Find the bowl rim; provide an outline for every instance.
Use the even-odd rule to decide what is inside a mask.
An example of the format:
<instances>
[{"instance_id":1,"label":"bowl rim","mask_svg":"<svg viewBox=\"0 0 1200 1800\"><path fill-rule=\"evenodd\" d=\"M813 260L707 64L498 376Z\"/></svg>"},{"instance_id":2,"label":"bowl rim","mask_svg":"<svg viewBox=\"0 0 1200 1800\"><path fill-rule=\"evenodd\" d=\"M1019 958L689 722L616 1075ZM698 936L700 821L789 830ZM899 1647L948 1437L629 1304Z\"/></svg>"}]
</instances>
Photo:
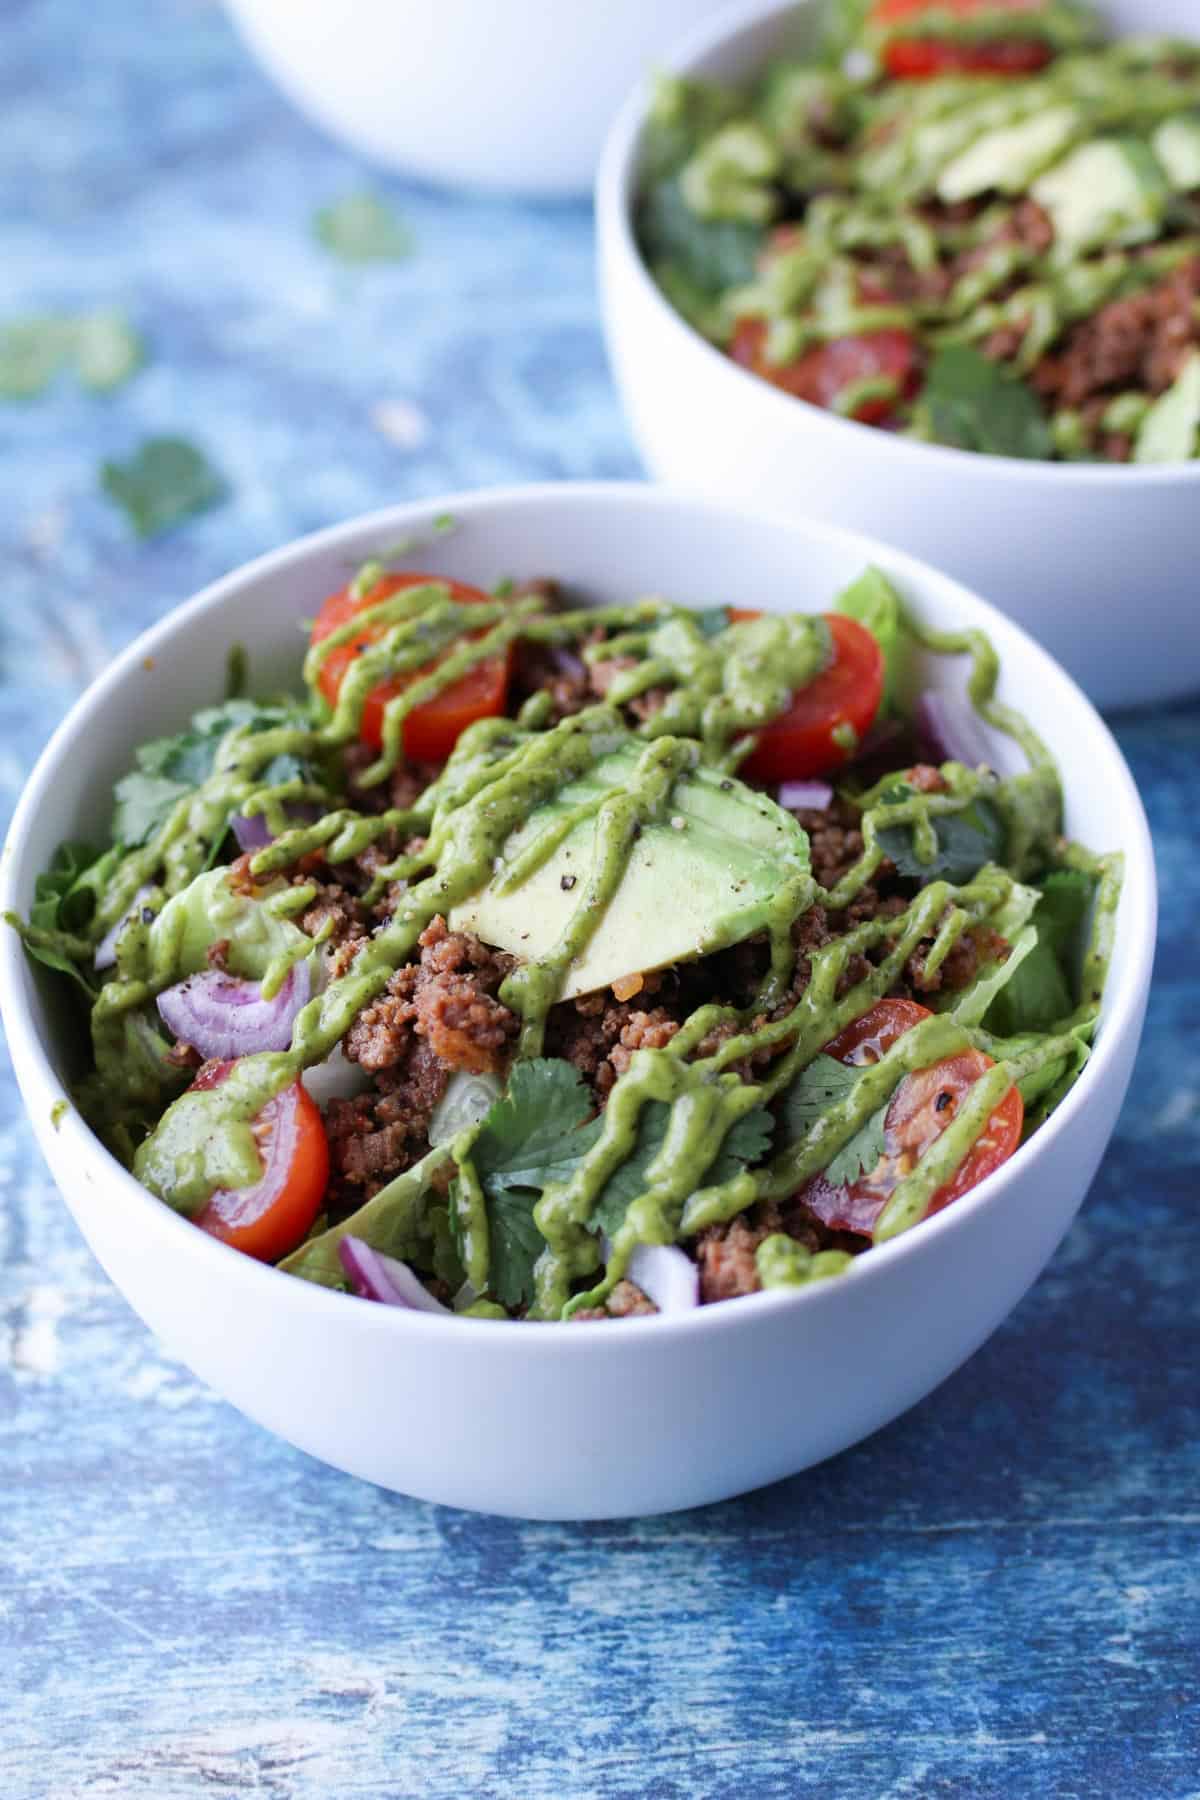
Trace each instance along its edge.
<instances>
[{"instance_id":1,"label":"bowl rim","mask_svg":"<svg viewBox=\"0 0 1200 1800\"><path fill-rule=\"evenodd\" d=\"M610 128L597 170L594 199L600 247L620 259L621 274L633 283L641 303L690 344L711 376L749 400L752 391L781 427L806 421L807 430L826 429L843 440L845 454L861 453L869 440L884 457L925 459L931 476L939 469L1019 481L1045 481L1061 486L1089 489L1162 487L1200 482L1200 460L1158 464L1083 463L1003 456L906 438L836 414L782 391L738 364L705 337L672 305L653 277L637 243L632 217L642 135L649 116L650 93L644 77L627 97ZM735 4L688 32L656 60L656 70L688 76L697 62L752 27L822 4L824 0L736 0Z\"/></svg>"},{"instance_id":2,"label":"bowl rim","mask_svg":"<svg viewBox=\"0 0 1200 1800\"><path fill-rule=\"evenodd\" d=\"M648 483L592 481L505 486L392 505L295 539L232 570L180 604L131 642L76 700L38 757L21 794L0 853L0 913L18 909L16 889L23 874L22 847L32 821L52 794L58 769L95 716L107 711L130 679L185 625L234 604L244 588L378 532L384 544L418 532L448 514L464 518L501 508L541 509L597 501L618 511L682 508L750 527L757 521L809 541L824 540L882 565L918 589L931 578L966 600L984 629L1017 635L1023 662L1071 692L1111 756L1104 780L1119 789L1137 841L1126 844L1125 928L1132 946L1121 984L1111 992L1109 1017L1079 1081L1029 1144L952 1206L856 1260L841 1278L799 1289L776 1289L681 1313L621 1320L623 1343L631 1331L663 1346L699 1332L730 1330L794 1305L835 1306L846 1282L885 1280L892 1265L920 1254L938 1235L963 1229L975 1210L1000 1202L1004 1191L1030 1167L1028 1158L1070 1129L1094 1086L1130 1036L1138 1033L1153 961L1157 904L1156 877L1150 831L1133 777L1111 732L1077 684L1024 630L962 584L919 559L848 528L721 503ZM201 1259L245 1295L285 1301L284 1280L294 1306L343 1308L354 1296L288 1277L203 1233L141 1185L94 1135L65 1091L38 1028L35 991L18 933L5 927L0 935L0 1009L27 1114L49 1163L61 1161L47 1151L48 1132L93 1184L114 1183L129 1205L129 1229ZM485 1334L482 1341L537 1344L545 1331L574 1354L601 1353L605 1337L568 1321L547 1321L535 1335L522 1320L479 1320L358 1302L359 1326L441 1339L446 1332ZM45 1122L63 1098L70 1104L66 1116Z\"/></svg>"}]
</instances>

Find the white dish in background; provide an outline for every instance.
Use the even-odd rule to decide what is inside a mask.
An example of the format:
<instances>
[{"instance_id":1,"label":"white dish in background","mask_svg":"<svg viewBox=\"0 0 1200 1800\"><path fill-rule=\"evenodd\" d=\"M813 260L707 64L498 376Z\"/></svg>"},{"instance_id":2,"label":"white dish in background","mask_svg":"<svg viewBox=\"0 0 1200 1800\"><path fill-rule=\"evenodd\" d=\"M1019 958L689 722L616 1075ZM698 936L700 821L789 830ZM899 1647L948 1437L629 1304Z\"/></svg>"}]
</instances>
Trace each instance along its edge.
<instances>
[{"instance_id":1,"label":"white dish in background","mask_svg":"<svg viewBox=\"0 0 1200 1800\"><path fill-rule=\"evenodd\" d=\"M217 1242L152 1197L104 1149L72 1107L55 1125L78 1046L46 972L28 962L15 931L0 937L0 1000L16 1072L40 1145L75 1218L110 1277L164 1343L247 1415L339 1468L418 1497L512 1515L559 1518L622 1516L701 1504L789 1475L858 1441L927 1394L983 1342L1035 1279L1071 1221L1103 1154L1128 1084L1146 1003L1155 934L1155 882L1149 832L1130 774L1106 727L1072 682L1015 626L951 580L896 552L821 524L769 519L648 487L593 484L496 491L394 508L289 545L219 581L130 646L80 701L45 749L17 809L0 873L0 907L27 913L36 877L62 838L94 833L138 741L173 730L223 691L230 643L245 644L254 688L296 678L304 639L296 625L364 559L406 537L420 541L412 564L485 585L506 574L556 574L596 600L623 600L652 590L701 606L735 601L770 610L821 609L872 560L892 578L918 616L936 626L982 625L1002 655L1001 697L1025 709L1061 765L1068 831L1097 850L1124 849L1127 871L1096 1052L1077 1085L1033 1140L970 1194L910 1233L866 1254L843 1276L804 1291L763 1293L681 1315L588 1325L493 1322L397 1310L334 1294L263 1266ZM927 659L930 683L961 690L962 660ZM449 535L431 528L448 511L459 523Z\"/></svg>"},{"instance_id":2,"label":"white dish in background","mask_svg":"<svg viewBox=\"0 0 1200 1800\"><path fill-rule=\"evenodd\" d=\"M735 364L690 327L661 293L642 260L630 221L649 94L644 83L627 103L612 130L597 182L597 212L605 327L611 363L634 438L652 476L726 500L827 519L875 534L957 576L1017 620L1061 661L1099 706L1128 705L1179 697L1200 689L1200 612L1194 599L1200 553L1200 463L1138 468L1021 461L917 443L841 418L791 397ZM664 61L674 72L735 83L749 77L782 49L798 55L812 48L821 12L817 0L760 0L697 32ZM1200 35L1196 0L1108 0L1102 9L1116 30Z\"/></svg>"},{"instance_id":3,"label":"white dish in background","mask_svg":"<svg viewBox=\"0 0 1200 1800\"><path fill-rule=\"evenodd\" d=\"M317 124L377 161L411 175L487 189L550 195L586 192L592 181L605 132L627 89L677 33L722 8L724 0L557 0L435 0L341 0L229 0L230 10L250 47L287 96Z\"/></svg>"}]
</instances>

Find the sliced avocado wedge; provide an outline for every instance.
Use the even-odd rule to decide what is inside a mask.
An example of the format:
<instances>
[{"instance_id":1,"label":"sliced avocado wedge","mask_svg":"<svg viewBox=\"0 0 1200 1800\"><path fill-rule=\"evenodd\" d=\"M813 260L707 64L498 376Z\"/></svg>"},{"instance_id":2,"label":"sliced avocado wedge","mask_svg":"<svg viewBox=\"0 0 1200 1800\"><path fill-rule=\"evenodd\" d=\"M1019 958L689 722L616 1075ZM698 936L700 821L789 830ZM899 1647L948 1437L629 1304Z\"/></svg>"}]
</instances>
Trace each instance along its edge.
<instances>
[{"instance_id":1,"label":"sliced avocado wedge","mask_svg":"<svg viewBox=\"0 0 1200 1800\"><path fill-rule=\"evenodd\" d=\"M945 166L937 182L938 197L949 205L992 191L1015 195L1024 191L1031 179L1065 151L1082 124L1080 109L1062 104L1008 126L987 132Z\"/></svg>"},{"instance_id":2,"label":"sliced avocado wedge","mask_svg":"<svg viewBox=\"0 0 1200 1800\"><path fill-rule=\"evenodd\" d=\"M1186 115L1167 119L1156 129L1150 142L1153 152L1163 168L1173 189L1178 192L1188 192L1200 187L1200 115Z\"/></svg>"},{"instance_id":3,"label":"sliced avocado wedge","mask_svg":"<svg viewBox=\"0 0 1200 1800\"><path fill-rule=\"evenodd\" d=\"M143 953L147 967L171 982L205 970L210 946L223 940L228 944L225 967L235 976L260 980L280 954L295 953L311 942L300 929L257 897L239 893L229 882L229 869L219 868L198 875L186 888L170 899L149 928ZM286 893L286 883L278 882L278 891ZM121 959L125 960L124 938Z\"/></svg>"},{"instance_id":4,"label":"sliced avocado wedge","mask_svg":"<svg viewBox=\"0 0 1200 1800\"><path fill-rule=\"evenodd\" d=\"M1200 352L1192 352L1173 385L1155 401L1143 419L1134 447L1134 461L1142 464L1190 461L1200 452Z\"/></svg>"},{"instance_id":5,"label":"sliced avocado wedge","mask_svg":"<svg viewBox=\"0 0 1200 1800\"><path fill-rule=\"evenodd\" d=\"M809 872L808 838L792 815L733 777L700 766L678 777L658 815L646 823L631 849L618 887L584 949L571 964L559 997L572 998L638 974L721 950L767 927L781 888ZM588 771L564 785L550 802L538 806L507 842L499 868L476 895L452 909L448 923L528 962L551 956L587 892L597 839L597 816L606 796L626 787L644 744L630 744L599 758ZM524 875L518 882L511 879L519 858Z\"/></svg>"},{"instance_id":6,"label":"sliced avocado wedge","mask_svg":"<svg viewBox=\"0 0 1200 1800\"><path fill-rule=\"evenodd\" d=\"M1132 245L1154 237L1165 214L1171 191L1166 175L1150 147L1137 137L1119 136L1083 144L1032 183L1032 197L1050 214L1055 230L1054 260L1060 264L1094 248Z\"/></svg>"}]
</instances>

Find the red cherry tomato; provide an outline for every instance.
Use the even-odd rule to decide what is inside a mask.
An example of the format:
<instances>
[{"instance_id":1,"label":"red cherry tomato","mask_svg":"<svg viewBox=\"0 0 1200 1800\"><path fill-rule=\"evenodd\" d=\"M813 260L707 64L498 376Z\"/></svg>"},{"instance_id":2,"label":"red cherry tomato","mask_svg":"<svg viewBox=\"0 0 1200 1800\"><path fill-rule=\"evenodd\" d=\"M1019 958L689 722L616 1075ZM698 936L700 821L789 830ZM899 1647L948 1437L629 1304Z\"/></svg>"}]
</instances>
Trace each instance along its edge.
<instances>
[{"instance_id":1,"label":"red cherry tomato","mask_svg":"<svg viewBox=\"0 0 1200 1800\"><path fill-rule=\"evenodd\" d=\"M484 661L410 713L403 723L403 745L406 756L416 761L441 762L449 756L462 730L479 718L501 715L506 703L510 658L500 656ZM491 597L476 588L438 576L408 573L386 576L365 595L353 595L347 587L326 599L314 623L310 641L317 644L359 613L398 592L436 580L445 584L455 602L484 603ZM427 666L390 677L369 693L362 713L361 739L376 749L382 746L384 709L389 701L436 665L436 657ZM318 677L321 691L331 706L335 704L343 677L358 653L384 635L388 626L366 624L361 635L329 652Z\"/></svg>"},{"instance_id":2,"label":"red cherry tomato","mask_svg":"<svg viewBox=\"0 0 1200 1800\"><path fill-rule=\"evenodd\" d=\"M1053 58L1052 46L1042 39L998 37L990 41L952 41L923 37L894 40L884 48L884 62L889 74L898 79L925 79L948 73L1006 75L1027 74L1042 68ZM984 11L1035 14L1044 11L1044 0L878 0L870 15L874 23L890 24L920 16L934 7L965 19Z\"/></svg>"},{"instance_id":3,"label":"red cherry tomato","mask_svg":"<svg viewBox=\"0 0 1200 1800\"><path fill-rule=\"evenodd\" d=\"M302 1243L320 1210L329 1181L329 1150L321 1113L300 1079L270 1100L253 1121L252 1130L262 1161L262 1179L248 1187L216 1190L194 1222L203 1230L260 1261L275 1262ZM234 1068L233 1061L212 1061L202 1066L192 1086L203 1090L220 1085Z\"/></svg>"},{"instance_id":4,"label":"red cherry tomato","mask_svg":"<svg viewBox=\"0 0 1200 1800\"><path fill-rule=\"evenodd\" d=\"M834 651L831 663L795 694L789 709L761 730L754 750L739 764L739 775L767 786L817 775L845 763L874 720L883 695L884 657L873 634L856 620L842 614L826 614ZM761 615L751 610L730 608L732 621L754 619ZM833 733L848 729L854 735L850 745L839 744Z\"/></svg>"},{"instance_id":5,"label":"red cherry tomato","mask_svg":"<svg viewBox=\"0 0 1200 1800\"><path fill-rule=\"evenodd\" d=\"M984 1053L968 1049L902 1077L888 1108L884 1130L885 1152L876 1167L848 1186L831 1184L823 1173L809 1179L796 1197L827 1227L870 1237L891 1193L953 1120L972 1086L995 1064ZM950 1179L933 1195L927 1217L959 1198L1009 1158L1020 1142L1024 1113L1020 1094L1015 1085L991 1114L985 1128ZM932 1014L925 1007L902 999L883 999L827 1045L824 1053L848 1065L876 1063L899 1036Z\"/></svg>"},{"instance_id":6,"label":"red cherry tomato","mask_svg":"<svg viewBox=\"0 0 1200 1800\"><path fill-rule=\"evenodd\" d=\"M895 382L901 397L911 390L917 374L916 343L911 333L899 327L888 327L814 346L790 362L774 366L765 359L766 322L756 318L743 318L737 323L729 351L734 361L786 392L828 411L839 394L860 381L885 376ZM850 416L863 424L881 424L892 411L896 402L888 397L860 401Z\"/></svg>"}]
</instances>

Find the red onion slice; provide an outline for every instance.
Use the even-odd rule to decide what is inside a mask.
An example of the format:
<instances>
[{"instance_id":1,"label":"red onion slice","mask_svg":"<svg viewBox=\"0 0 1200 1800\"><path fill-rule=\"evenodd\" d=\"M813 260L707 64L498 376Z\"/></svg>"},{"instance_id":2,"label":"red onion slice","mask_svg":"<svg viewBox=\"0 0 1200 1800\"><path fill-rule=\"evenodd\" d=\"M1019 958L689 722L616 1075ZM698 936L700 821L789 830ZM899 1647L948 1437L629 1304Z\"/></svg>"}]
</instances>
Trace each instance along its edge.
<instances>
[{"instance_id":1,"label":"red onion slice","mask_svg":"<svg viewBox=\"0 0 1200 1800\"><path fill-rule=\"evenodd\" d=\"M663 1314L676 1313L693 1309L699 1305L699 1273L697 1267L682 1249L676 1246L640 1245L632 1252L626 1271L626 1276L648 1296Z\"/></svg>"},{"instance_id":2,"label":"red onion slice","mask_svg":"<svg viewBox=\"0 0 1200 1800\"><path fill-rule=\"evenodd\" d=\"M295 1018L311 996L312 977L308 959L293 965L273 999L263 1000L260 982L237 978L213 969L190 977L161 993L157 1001L159 1014L177 1039L193 1046L206 1060L235 1058L259 1052L289 1049Z\"/></svg>"},{"instance_id":3,"label":"red onion slice","mask_svg":"<svg viewBox=\"0 0 1200 1800\"><path fill-rule=\"evenodd\" d=\"M833 788L828 782L817 779L788 781L781 784L778 790L778 804L787 809L806 810L825 810L831 805L833 798Z\"/></svg>"},{"instance_id":4,"label":"red onion slice","mask_svg":"<svg viewBox=\"0 0 1200 1800\"><path fill-rule=\"evenodd\" d=\"M116 966L116 953L118 940L125 928L136 916L145 900L153 891L153 884L146 884L138 889L128 910L107 932L96 947L93 966L97 972Z\"/></svg>"},{"instance_id":5,"label":"red onion slice","mask_svg":"<svg viewBox=\"0 0 1200 1800\"><path fill-rule=\"evenodd\" d=\"M925 689L916 703L916 720L918 729L941 761L957 761L971 769L990 763L991 753L986 735L974 707L962 697Z\"/></svg>"},{"instance_id":6,"label":"red onion slice","mask_svg":"<svg viewBox=\"0 0 1200 1800\"><path fill-rule=\"evenodd\" d=\"M242 853L251 853L265 848L274 841L264 812L249 814L233 814L228 822ZM284 810L291 822L297 826L315 822L320 815L319 809L311 803L285 803Z\"/></svg>"},{"instance_id":7,"label":"red onion slice","mask_svg":"<svg viewBox=\"0 0 1200 1800\"><path fill-rule=\"evenodd\" d=\"M355 1291L360 1297L396 1307L445 1314L450 1310L431 1295L415 1272L405 1263L377 1252L363 1239L348 1234L339 1241L338 1252L343 1268Z\"/></svg>"}]
</instances>

